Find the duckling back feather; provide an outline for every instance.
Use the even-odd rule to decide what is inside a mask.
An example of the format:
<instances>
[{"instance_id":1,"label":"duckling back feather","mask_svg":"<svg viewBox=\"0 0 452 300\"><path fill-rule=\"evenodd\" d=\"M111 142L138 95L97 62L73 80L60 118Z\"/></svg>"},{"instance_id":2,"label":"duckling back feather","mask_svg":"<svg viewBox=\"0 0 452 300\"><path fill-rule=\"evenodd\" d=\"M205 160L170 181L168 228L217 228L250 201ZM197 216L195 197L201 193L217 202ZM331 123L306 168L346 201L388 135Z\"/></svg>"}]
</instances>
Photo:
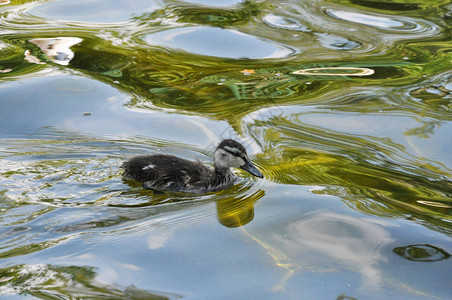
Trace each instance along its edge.
<instances>
[{"instance_id":1,"label":"duckling back feather","mask_svg":"<svg viewBox=\"0 0 452 300\"><path fill-rule=\"evenodd\" d=\"M150 189L160 191L201 192L213 191L226 188L233 183L233 175L231 171L224 174L217 174L214 169L203 164L197 161L192 161L170 155L157 154L155 155L144 155L134 157L124 163L121 167L124 168L124 176L128 178L143 182L143 187Z\"/></svg>"}]
</instances>

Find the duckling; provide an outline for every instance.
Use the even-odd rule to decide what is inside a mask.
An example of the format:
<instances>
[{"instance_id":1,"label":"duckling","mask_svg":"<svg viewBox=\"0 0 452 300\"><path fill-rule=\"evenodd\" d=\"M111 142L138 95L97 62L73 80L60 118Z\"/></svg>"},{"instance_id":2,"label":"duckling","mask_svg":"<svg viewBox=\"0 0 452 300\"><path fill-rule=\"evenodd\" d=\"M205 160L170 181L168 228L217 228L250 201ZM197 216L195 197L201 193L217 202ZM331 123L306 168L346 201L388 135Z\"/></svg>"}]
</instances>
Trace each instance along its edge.
<instances>
[{"instance_id":1,"label":"duckling","mask_svg":"<svg viewBox=\"0 0 452 300\"><path fill-rule=\"evenodd\" d=\"M217 191L229 188L234 182L236 177L230 169L233 167L242 169L259 178L264 178L261 173L249 160L245 149L243 145L236 141L231 139L224 139L217 147L214 153L214 167L207 166L198 161L192 161L180 158L172 155L160 154L136 156L125 162L121 166L124 170L124 177L142 182L144 188L153 190L157 192L166 192L170 191L175 192L202 193Z\"/></svg>"}]
</instances>

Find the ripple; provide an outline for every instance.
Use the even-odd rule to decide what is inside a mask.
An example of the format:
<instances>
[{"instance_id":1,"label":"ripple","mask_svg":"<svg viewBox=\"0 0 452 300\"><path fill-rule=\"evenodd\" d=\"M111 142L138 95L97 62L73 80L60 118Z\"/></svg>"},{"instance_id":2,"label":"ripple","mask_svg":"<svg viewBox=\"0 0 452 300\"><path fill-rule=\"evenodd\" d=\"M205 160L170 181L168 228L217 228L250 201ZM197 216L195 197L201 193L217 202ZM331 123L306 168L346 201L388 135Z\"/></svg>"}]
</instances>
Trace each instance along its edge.
<instances>
[{"instance_id":1,"label":"ripple","mask_svg":"<svg viewBox=\"0 0 452 300\"><path fill-rule=\"evenodd\" d=\"M431 77L422 83L413 85L409 93L412 98L418 103L415 105L420 105L423 112L428 112L429 114L433 114L437 117L445 119L450 119L450 112L452 108L452 72L448 71Z\"/></svg>"},{"instance_id":2,"label":"ripple","mask_svg":"<svg viewBox=\"0 0 452 300\"><path fill-rule=\"evenodd\" d=\"M254 59L283 58L295 54L296 50L283 45L234 30L209 27L185 27L183 28L174 28L147 35L144 39L149 45L175 49L184 51L195 54L217 57L240 59Z\"/></svg>"},{"instance_id":3,"label":"ripple","mask_svg":"<svg viewBox=\"0 0 452 300\"><path fill-rule=\"evenodd\" d=\"M132 70L130 77L140 82L140 83L149 84L149 85L159 83L157 84L173 85L181 83L188 79L188 75L184 71L186 70L174 70L171 74L170 70ZM156 88L152 90L159 90L158 94L164 94L161 92L168 91L168 88Z\"/></svg>"},{"instance_id":4,"label":"ripple","mask_svg":"<svg viewBox=\"0 0 452 300\"><path fill-rule=\"evenodd\" d=\"M368 76L374 74L375 72L373 69L357 67L323 67L319 68L312 68L294 71L293 74L300 75L307 75L311 76L315 75L320 76Z\"/></svg>"},{"instance_id":5,"label":"ripple","mask_svg":"<svg viewBox=\"0 0 452 300\"><path fill-rule=\"evenodd\" d=\"M2 273L0 290L0 294L6 298L18 298L14 295L46 294L59 299L67 299L74 298L71 290L76 290L77 298L84 299L91 299L95 294L97 299L179 299L184 297L178 294L161 292L141 290L132 285L125 288L118 288L118 287L99 282L97 278L101 276L102 272L88 266L74 266L43 264L19 264L10 266L1 269ZM80 255L84 262L93 259L96 255L88 254L84 256Z\"/></svg>"},{"instance_id":6,"label":"ripple","mask_svg":"<svg viewBox=\"0 0 452 300\"><path fill-rule=\"evenodd\" d=\"M100 150L95 154L89 141L69 142L59 142L51 140L11 140L8 149L12 153L7 156L2 156L4 162L0 168L0 181L4 187L0 192L4 198L14 202L42 204L50 207L73 206L92 204L103 197L103 193L108 186L116 184L114 179L118 172L116 167L121 163L121 159L113 159ZM97 155L104 156L95 163L91 160ZM17 148L23 149L17 153Z\"/></svg>"},{"instance_id":7,"label":"ripple","mask_svg":"<svg viewBox=\"0 0 452 300\"><path fill-rule=\"evenodd\" d=\"M329 112L323 117L319 110L311 106L304 108L286 106L273 108L274 113L262 111L260 115L250 114L243 120L243 129L255 138L264 150L259 156L262 167L258 164L266 179L277 183L320 186L328 187L325 193L353 199L349 205L373 214L390 214L387 208L388 203L403 207L407 214L419 210L434 211L446 218L444 211L450 204L449 196L451 189L450 180L445 179L444 174L451 174L439 161L423 159L420 152L411 150L410 141L406 142L404 130L416 123L410 122L408 117L403 118L399 115L389 116L355 114L356 119L349 114L339 116L335 122L335 115ZM369 205L364 199L372 199ZM356 198L361 198L357 205Z\"/></svg>"},{"instance_id":8,"label":"ripple","mask_svg":"<svg viewBox=\"0 0 452 300\"><path fill-rule=\"evenodd\" d=\"M278 69L246 69L239 71L235 71L215 74L206 76L200 80L201 83L215 83L219 85L232 84L237 83L246 84L258 82L272 82L280 80L284 81L292 79L286 75L287 71Z\"/></svg>"},{"instance_id":9,"label":"ripple","mask_svg":"<svg viewBox=\"0 0 452 300\"><path fill-rule=\"evenodd\" d=\"M414 20L406 17L396 16L396 18L387 16L379 15L373 15L371 14L332 9L325 9L326 14L337 19L360 24L380 29L392 31L397 32L410 32L414 31L416 32L423 31L427 28L434 26L431 24L427 24L427 22L418 20Z\"/></svg>"},{"instance_id":10,"label":"ripple","mask_svg":"<svg viewBox=\"0 0 452 300\"><path fill-rule=\"evenodd\" d=\"M318 33L316 35L321 45L325 48L337 50L351 50L359 48L361 45L361 43L350 40L344 37L339 36L330 34Z\"/></svg>"},{"instance_id":11,"label":"ripple","mask_svg":"<svg viewBox=\"0 0 452 300\"><path fill-rule=\"evenodd\" d=\"M440 248L427 244L420 244L418 245L411 245L403 247L398 247L393 249L393 252L400 256L405 258L411 261L426 262L430 262L442 260L450 258L450 254Z\"/></svg>"},{"instance_id":12,"label":"ripple","mask_svg":"<svg viewBox=\"0 0 452 300\"><path fill-rule=\"evenodd\" d=\"M270 99L281 98L291 96L296 94L305 93L311 86L306 84L303 78L297 78L288 73L288 70L278 68L268 69L249 69L238 71L219 73L206 76L200 80L200 83L208 85L215 84L219 87L226 87L230 89L236 99L242 100L249 99L266 99L265 103L269 104Z\"/></svg>"},{"instance_id":13,"label":"ripple","mask_svg":"<svg viewBox=\"0 0 452 300\"><path fill-rule=\"evenodd\" d=\"M336 50L349 50L361 47L361 43L350 40L344 37L339 36L328 33L314 33L317 37L323 47ZM278 15L270 14L266 14L262 19L263 22L268 25L276 28L294 31L309 32L311 31L295 19L290 18Z\"/></svg>"},{"instance_id":14,"label":"ripple","mask_svg":"<svg viewBox=\"0 0 452 300\"><path fill-rule=\"evenodd\" d=\"M290 18L272 14L266 14L262 19L264 23L273 27L290 30L298 31L302 31L304 32L309 31L307 27L295 20Z\"/></svg>"},{"instance_id":15,"label":"ripple","mask_svg":"<svg viewBox=\"0 0 452 300\"><path fill-rule=\"evenodd\" d=\"M232 7L241 3L243 2L240 0L187 0L183 2L185 2L195 4L212 7Z\"/></svg>"},{"instance_id":16,"label":"ripple","mask_svg":"<svg viewBox=\"0 0 452 300\"><path fill-rule=\"evenodd\" d=\"M419 200L416 202L429 206L444 208L452 208L452 206L449 205L444 203L432 201L427 201Z\"/></svg>"}]
</instances>

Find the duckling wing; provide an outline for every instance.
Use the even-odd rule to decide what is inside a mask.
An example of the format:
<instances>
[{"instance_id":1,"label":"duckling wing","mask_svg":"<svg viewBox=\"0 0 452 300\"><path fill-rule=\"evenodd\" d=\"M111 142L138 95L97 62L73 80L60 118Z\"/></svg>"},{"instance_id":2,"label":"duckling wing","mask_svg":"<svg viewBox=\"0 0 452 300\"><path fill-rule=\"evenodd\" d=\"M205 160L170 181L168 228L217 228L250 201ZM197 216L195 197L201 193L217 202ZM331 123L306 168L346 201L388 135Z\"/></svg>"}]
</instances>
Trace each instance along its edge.
<instances>
[{"instance_id":1,"label":"duckling wing","mask_svg":"<svg viewBox=\"0 0 452 300\"><path fill-rule=\"evenodd\" d=\"M143 182L143 187L149 189L160 191L188 191L206 188L204 186L213 172L212 170L200 163L191 161L174 156L168 155L149 155L145 156L137 156L124 163L121 167L124 168L124 176L138 181Z\"/></svg>"}]
</instances>

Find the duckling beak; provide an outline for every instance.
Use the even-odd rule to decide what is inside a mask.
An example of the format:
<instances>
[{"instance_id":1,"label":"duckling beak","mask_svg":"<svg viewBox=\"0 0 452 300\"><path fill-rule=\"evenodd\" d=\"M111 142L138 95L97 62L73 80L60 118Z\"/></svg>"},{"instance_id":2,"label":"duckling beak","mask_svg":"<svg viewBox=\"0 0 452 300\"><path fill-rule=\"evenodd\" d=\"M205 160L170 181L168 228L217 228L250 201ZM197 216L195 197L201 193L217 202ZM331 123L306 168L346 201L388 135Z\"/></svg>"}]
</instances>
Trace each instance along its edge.
<instances>
[{"instance_id":1,"label":"duckling beak","mask_svg":"<svg viewBox=\"0 0 452 300\"><path fill-rule=\"evenodd\" d=\"M262 178L263 178L263 176L259 170L248 160L246 160L244 165L240 167L242 169L257 177Z\"/></svg>"}]
</instances>

